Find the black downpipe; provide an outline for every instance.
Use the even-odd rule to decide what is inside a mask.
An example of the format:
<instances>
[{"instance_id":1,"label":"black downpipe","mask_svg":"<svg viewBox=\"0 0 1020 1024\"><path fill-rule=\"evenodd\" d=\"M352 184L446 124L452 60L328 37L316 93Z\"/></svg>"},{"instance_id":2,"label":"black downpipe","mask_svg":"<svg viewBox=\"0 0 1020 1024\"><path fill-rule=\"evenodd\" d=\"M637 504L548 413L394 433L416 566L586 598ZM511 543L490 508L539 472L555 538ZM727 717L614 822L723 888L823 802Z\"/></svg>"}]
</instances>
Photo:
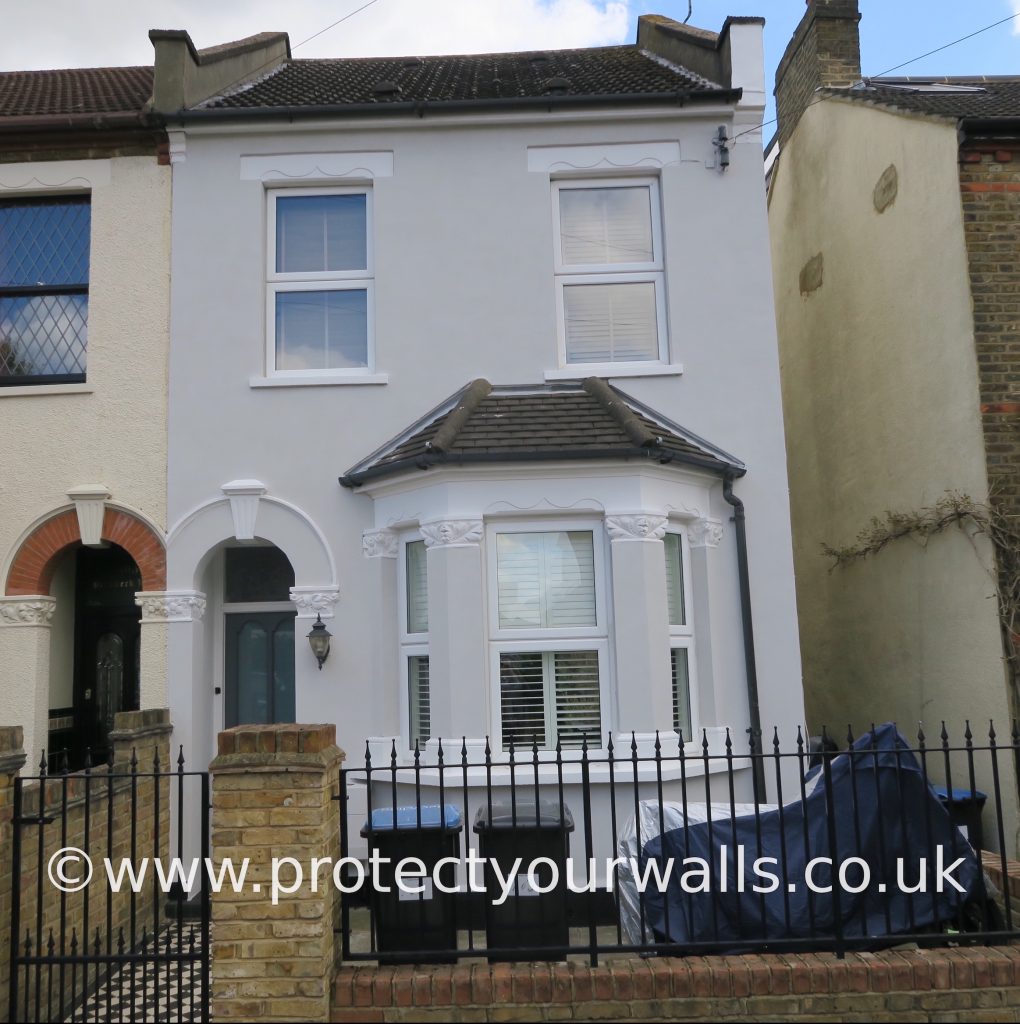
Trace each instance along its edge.
<instances>
[{"instance_id":1,"label":"black downpipe","mask_svg":"<svg viewBox=\"0 0 1020 1024\"><path fill-rule=\"evenodd\" d=\"M733 475L725 475L723 482L723 497L734 509L733 519L736 531L738 570L746 680L750 719L750 729L756 755L752 759L752 768L755 803L762 803L765 797L764 764L761 756L761 742L762 736L753 631L747 552L745 510L743 502L733 494Z\"/></svg>"}]
</instances>

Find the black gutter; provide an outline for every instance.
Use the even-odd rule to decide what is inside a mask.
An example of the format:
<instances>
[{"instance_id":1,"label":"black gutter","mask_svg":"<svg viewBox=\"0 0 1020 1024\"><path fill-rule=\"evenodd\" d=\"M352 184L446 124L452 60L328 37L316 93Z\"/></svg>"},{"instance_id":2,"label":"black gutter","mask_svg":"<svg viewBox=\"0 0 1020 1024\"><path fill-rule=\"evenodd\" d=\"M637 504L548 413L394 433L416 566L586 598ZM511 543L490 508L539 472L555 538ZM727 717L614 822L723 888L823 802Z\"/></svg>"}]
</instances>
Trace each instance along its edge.
<instances>
[{"instance_id":1,"label":"black gutter","mask_svg":"<svg viewBox=\"0 0 1020 1024\"><path fill-rule=\"evenodd\" d=\"M613 448L609 449L591 449L498 453L485 452L453 454L438 452L414 455L394 462L373 466L361 471L351 471L338 478L342 486L352 489L372 480L414 469L425 470L435 467L468 465L594 460L599 459L622 460L636 459L663 464L679 463L705 469L731 477L743 475L743 471L711 458L662 448Z\"/></svg>"},{"instance_id":2,"label":"black gutter","mask_svg":"<svg viewBox=\"0 0 1020 1024\"><path fill-rule=\"evenodd\" d=\"M87 131L150 130L162 128L162 119L154 114L136 111L126 112L86 113L72 114L0 116L0 133L61 131L78 130Z\"/></svg>"},{"instance_id":3,"label":"black gutter","mask_svg":"<svg viewBox=\"0 0 1020 1024\"><path fill-rule=\"evenodd\" d=\"M762 734L753 632L746 536L745 509L742 501L733 494L734 475L728 472L723 481L723 497L734 509L733 519L736 532L738 571L747 693L750 717L750 730L752 742L758 754L762 753ZM760 756L752 759L752 774L755 803L762 803L765 797L765 781L763 760Z\"/></svg>"},{"instance_id":4,"label":"black gutter","mask_svg":"<svg viewBox=\"0 0 1020 1024\"><path fill-rule=\"evenodd\" d=\"M714 101L726 104L739 102L743 89L709 90L700 89L671 93L596 94L584 95L554 94L539 96L456 100L372 101L352 103L238 107L213 107L193 108L166 115L167 119L184 124L211 120L288 119L315 117L416 116L422 118L427 114L495 112L565 108L647 105L684 106L691 101Z\"/></svg>"}]
</instances>

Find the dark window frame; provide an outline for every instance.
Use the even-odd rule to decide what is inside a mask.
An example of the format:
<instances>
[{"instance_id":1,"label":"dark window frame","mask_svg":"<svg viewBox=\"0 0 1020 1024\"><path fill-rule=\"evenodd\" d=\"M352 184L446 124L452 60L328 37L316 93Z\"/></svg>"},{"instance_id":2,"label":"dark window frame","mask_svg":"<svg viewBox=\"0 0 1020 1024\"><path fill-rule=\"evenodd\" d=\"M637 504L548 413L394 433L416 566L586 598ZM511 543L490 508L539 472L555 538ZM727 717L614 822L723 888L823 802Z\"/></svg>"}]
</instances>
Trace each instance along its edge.
<instances>
[{"instance_id":1,"label":"dark window frame","mask_svg":"<svg viewBox=\"0 0 1020 1024\"><path fill-rule=\"evenodd\" d=\"M71 203L90 207L89 240L90 249L87 270L91 274L91 193L70 193L51 196L24 196L0 198L0 209L21 206L59 205ZM86 280L83 284L61 285L34 285L0 286L0 299L66 295L83 295L88 298L90 281ZM0 375L0 388L65 384L86 384L87 371L82 373L52 374ZM86 326L88 321L88 304L86 300ZM86 362L88 349L86 340Z\"/></svg>"}]
</instances>

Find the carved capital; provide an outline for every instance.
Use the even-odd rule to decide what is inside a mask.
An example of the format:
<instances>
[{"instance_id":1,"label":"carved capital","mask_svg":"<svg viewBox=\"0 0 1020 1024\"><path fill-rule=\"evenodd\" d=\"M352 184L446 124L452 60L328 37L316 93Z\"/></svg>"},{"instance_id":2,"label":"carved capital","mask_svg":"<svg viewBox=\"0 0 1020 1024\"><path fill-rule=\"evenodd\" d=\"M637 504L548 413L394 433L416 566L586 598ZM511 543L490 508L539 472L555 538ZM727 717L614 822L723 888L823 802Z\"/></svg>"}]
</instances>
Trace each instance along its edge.
<instances>
[{"instance_id":1,"label":"carved capital","mask_svg":"<svg viewBox=\"0 0 1020 1024\"><path fill-rule=\"evenodd\" d=\"M723 535L723 524L721 520L706 517L692 521L688 526L688 537L691 548L717 547L721 542Z\"/></svg>"},{"instance_id":2,"label":"carved capital","mask_svg":"<svg viewBox=\"0 0 1020 1024\"><path fill-rule=\"evenodd\" d=\"M476 546L480 543L483 533L483 522L479 519L460 519L458 520L447 520L421 524L420 528L426 548L437 547Z\"/></svg>"},{"instance_id":3,"label":"carved capital","mask_svg":"<svg viewBox=\"0 0 1020 1024\"><path fill-rule=\"evenodd\" d=\"M663 515L642 512L623 515L607 515L605 520L607 531L612 541L661 541L665 534L667 517Z\"/></svg>"},{"instance_id":4,"label":"carved capital","mask_svg":"<svg viewBox=\"0 0 1020 1024\"><path fill-rule=\"evenodd\" d=\"M41 596L24 596L0 598L0 626L50 626L57 602L52 597Z\"/></svg>"},{"instance_id":5,"label":"carved capital","mask_svg":"<svg viewBox=\"0 0 1020 1024\"><path fill-rule=\"evenodd\" d=\"M161 623L199 621L203 616L206 606L205 594L197 591L180 591L152 592L141 591L135 594L135 602L142 610L142 623Z\"/></svg>"},{"instance_id":6,"label":"carved capital","mask_svg":"<svg viewBox=\"0 0 1020 1024\"><path fill-rule=\"evenodd\" d=\"M385 528L363 532L363 553L366 558L396 558L398 550L398 534L393 530Z\"/></svg>"},{"instance_id":7,"label":"carved capital","mask_svg":"<svg viewBox=\"0 0 1020 1024\"><path fill-rule=\"evenodd\" d=\"M296 605L298 618L314 618L318 616L325 618L333 617L335 607L339 599L339 588L333 584L319 587L291 587L290 592L290 600Z\"/></svg>"}]
</instances>

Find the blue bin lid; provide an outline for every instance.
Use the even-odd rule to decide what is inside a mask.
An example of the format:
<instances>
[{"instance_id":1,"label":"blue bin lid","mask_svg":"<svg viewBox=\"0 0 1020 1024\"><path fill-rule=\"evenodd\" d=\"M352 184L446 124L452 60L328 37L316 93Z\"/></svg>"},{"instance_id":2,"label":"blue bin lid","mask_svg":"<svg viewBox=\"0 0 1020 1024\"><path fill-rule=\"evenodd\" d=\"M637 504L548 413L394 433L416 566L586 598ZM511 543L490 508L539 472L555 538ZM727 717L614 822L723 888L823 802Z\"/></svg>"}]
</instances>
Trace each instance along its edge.
<instances>
[{"instance_id":1,"label":"blue bin lid","mask_svg":"<svg viewBox=\"0 0 1020 1024\"><path fill-rule=\"evenodd\" d=\"M448 803L442 808L438 803L420 806L420 825L419 822L418 807L414 805L396 807L396 823L394 827L394 810L392 806L373 810L370 820L366 821L362 831L363 835L369 832L397 830L434 829L443 828L453 830L461 827L461 812L457 806Z\"/></svg>"},{"instance_id":2,"label":"blue bin lid","mask_svg":"<svg viewBox=\"0 0 1020 1024\"><path fill-rule=\"evenodd\" d=\"M945 786L939 785L934 785L933 788L936 794L940 799L952 802L964 802L977 801L984 802L987 798L986 794L976 789L972 791L970 788L954 788L950 793Z\"/></svg>"}]
</instances>

